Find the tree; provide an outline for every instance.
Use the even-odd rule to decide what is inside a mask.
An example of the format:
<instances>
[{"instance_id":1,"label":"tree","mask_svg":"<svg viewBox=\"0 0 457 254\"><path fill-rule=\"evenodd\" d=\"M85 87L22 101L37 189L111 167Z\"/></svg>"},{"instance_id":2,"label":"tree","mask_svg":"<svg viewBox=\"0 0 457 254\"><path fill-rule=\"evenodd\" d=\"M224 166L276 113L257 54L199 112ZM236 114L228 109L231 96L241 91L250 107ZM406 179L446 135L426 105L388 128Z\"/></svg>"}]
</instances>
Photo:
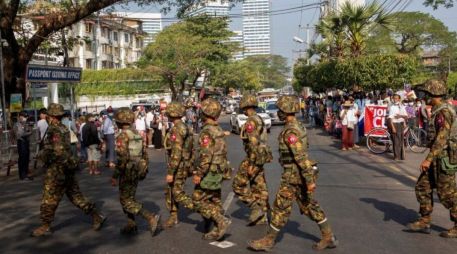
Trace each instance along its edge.
<instances>
[{"instance_id":1,"label":"tree","mask_svg":"<svg viewBox=\"0 0 457 254\"><path fill-rule=\"evenodd\" d=\"M429 14L418 12L400 12L392 15L392 26L388 29L378 27L373 34L370 43L374 47L384 48L389 47L395 47L398 53L409 54L418 54L425 48L443 49L449 47L454 47L457 43L456 33L449 30L441 21L436 19Z\"/></svg>"},{"instance_id":2,"label":"tree","mask_svg":"<svg viewBox=\"0 0 457 254\"><path fill-rule=\"evenodd\" d=\"M424 3L425 6L432 6L435 10L440 6L442 5L443 6L446 8L450 8L454 6L454 0L425 0Z\"/></svg>"},{"instance_id":3,"label":"tree","mask_svg":"<svg viewBox=\"0 0 457 254\"><path fill-rule=\"evenodd\" d=\"M72 0L52 1L36 0L38 1L0 0L0 25L1 37L7 41L8 45L3 48L4 62L4 77L2 77L5 82L7 99L12 92L18 92L25 93L24 77L27 65L38 48L44 42L53 34L64 28L76 23L92 14L112 5L119 3L135 2L140 5L151 4L162 4L166 3L170 6L177 6L180 14L184 13L190 6L203 0L134 0L130 1L120 0ZM38 16L36 15L47 16L38 25L34 33L26 37L21 37L21 32L17 33L22 23L21 19L25 16ZM228 0L234 2L238 0Z\"/></svg>"},{"instance_id":4,"label":"tree","mask_svg":"<svg viewBox=\"0 0 457 254\"><path fill-rule=\"evenodd\" d=\"M227 63L234 53L239 48L233 43L229 42L229 38L234 34L228 28L228 23L227 18L214 18L204 15L200 16L187 18L183 21L169 26L157 35L154 42L149 45L145 51L143 58L139 61L139 66L152 71L160 75L163 81L170 89L174 100L179 100L187 84L194 87L199 77L203 76L208 77L214 71L218 65Z\"/></svg>"},{"instance_id":5,"label":"tree","mask_svg":"<svg viewBox=\"0 0 457 254\"><path fill-rule=\"evenodd\" d=\"M250 91L252 90L257 91L263 88L262 80L259 74L260 70L255 66L246 61L242 60L240 61L234 61L229 63L225 65L220 65L213 73L210 78L210 84L214 87L219 87L224 88L227 90L231 88L239 89L243 91Z\"/></svg>"},{"instance_id":6,"label":"tree","mask_svg":"<svg viewBox=\"0 0 457 254\"><path fill-rule=\"evenodd\" d=\"M319 44L315 44L310 48L314 51L309 52L311 56L315 54L321 54L321 57L336 57L340 58L343 57L346 39L345 32L345 26L340 16L333 13L323 18L316 26L316 31L321 34L324 40Z\"/></svg>"},{"instance_id":7,"label":"tree","mask_svg":"<svg viewBox=\"0 0 457 254\"><path fill-rule=\"evenodd\" d=\"M261 79L262 86L268 88L278 88L283 87L286 83L290 72L290 68L287 63L287 58L279 55L258 55L254 56L250 56L244 59L243 61L247 62L248 65L252 65L256 67L257 72Z\"/></svg>"}]
</instances>

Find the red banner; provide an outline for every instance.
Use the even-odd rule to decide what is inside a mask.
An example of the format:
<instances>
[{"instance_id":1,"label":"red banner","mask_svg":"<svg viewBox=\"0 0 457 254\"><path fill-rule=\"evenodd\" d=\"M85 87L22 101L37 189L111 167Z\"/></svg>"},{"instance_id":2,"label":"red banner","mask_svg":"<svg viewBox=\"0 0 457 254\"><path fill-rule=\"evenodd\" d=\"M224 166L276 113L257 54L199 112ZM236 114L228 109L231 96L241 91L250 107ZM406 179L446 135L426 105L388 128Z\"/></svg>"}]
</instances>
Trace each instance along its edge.
<instances>
[{"instance_id":1,"label":"red banner","mask_svg":"<svg viewBox=\"0 0 457 254\"><path fill-rule=\"evenodd\" d=\"M364 125L364 131L366 136L372 129L377 128L387 128L386 124L387 112L387 106L366 106L365 108Z\"/></svg>"}]
</instances>

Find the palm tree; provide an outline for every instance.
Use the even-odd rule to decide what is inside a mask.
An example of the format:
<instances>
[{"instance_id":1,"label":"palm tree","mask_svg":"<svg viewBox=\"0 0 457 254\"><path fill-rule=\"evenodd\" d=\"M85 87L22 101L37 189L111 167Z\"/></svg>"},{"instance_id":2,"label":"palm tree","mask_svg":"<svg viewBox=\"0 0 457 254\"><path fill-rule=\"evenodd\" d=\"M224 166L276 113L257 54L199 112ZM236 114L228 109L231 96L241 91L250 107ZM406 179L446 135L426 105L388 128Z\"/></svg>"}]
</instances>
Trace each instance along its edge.
<instances>
[{"instance_id":1,"label":"palm tree","mask_svg":"<svg viewBox=\"0 0 457 254\"><path fill-rule=\"evenodd\" d=\"M354 5L348 2L343 5L338 16L339 16L343 24L346 38L350 47L351 56L356 57L362 55L366 45L365 44L370 32L374 27L379 25L388 28L391 22L391 19L382 7L375 1L365 5Z\"/></svg>"},{"instance_id":2,"label":"palm tree","mask_svg":"<svg viewBox=\"0 0 457 254\"><path fill-rule=\"evenodd\" d=\"M345 26L340 16L334 13L330 13L324 18L316 25L316 31L322 36L324 40L322 44L318 47L315 47L317 51L321 50L326 47L328 48L327 53L329 57L336 57L340 58L343 57L344 49L346 40L345 35ZM321 52L319 53L325 53Z\"/></svg>"}]
</instances>

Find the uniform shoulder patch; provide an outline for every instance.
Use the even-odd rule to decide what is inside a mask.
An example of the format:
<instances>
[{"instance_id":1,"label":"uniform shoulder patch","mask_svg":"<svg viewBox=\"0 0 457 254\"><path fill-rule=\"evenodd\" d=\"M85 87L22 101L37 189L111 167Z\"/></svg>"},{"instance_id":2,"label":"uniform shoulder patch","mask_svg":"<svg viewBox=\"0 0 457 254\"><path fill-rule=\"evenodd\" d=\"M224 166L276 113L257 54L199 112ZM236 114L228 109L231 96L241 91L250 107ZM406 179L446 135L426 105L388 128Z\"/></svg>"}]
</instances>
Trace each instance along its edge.
<instances>
[{"instance_id":1,"label":"uniform shoulder patch","mask_svg":"<svg viewBox=\"0 0 457 254\"><path fill-rule=\"evenodd\" d=\"M288 135L287 138L287 142L291 145L292 145L298 142L298 137L294 134L292 133Z\"/></svg>"},{"instance_id":2,"label":"uniform shoulder patch","mask_svg":"<svg viewBox=\"0 0 457 254\"><path fill-rule=\"evenodd\" d=\"M209 145L211 140L209 136L207 135L203 135L201 139L200 140L200 145L204 147L208 146Z\"/></svg>"},{"instance_id":3,"label":"uniform shoulder patch","mask_svg":"<svg viewBox=\"0 0 457 254\"><path fill-rule=\"evenodd\" d=\"M255 129L255 125L251 122L247 122L246 125L246 127L245 128L248 133L252 133Z\"/></svg>"},{"instance_id":4,"label":"uniform shoulder patch","mask_svg":"<svg viewBox=\"0 0 457 254\"><path fill-rule=\"evenodd\" d=\"M176 141L177 137L175 133L172 133L170 136L170 140L172 141Z\"/></svg>"}]
</instances>

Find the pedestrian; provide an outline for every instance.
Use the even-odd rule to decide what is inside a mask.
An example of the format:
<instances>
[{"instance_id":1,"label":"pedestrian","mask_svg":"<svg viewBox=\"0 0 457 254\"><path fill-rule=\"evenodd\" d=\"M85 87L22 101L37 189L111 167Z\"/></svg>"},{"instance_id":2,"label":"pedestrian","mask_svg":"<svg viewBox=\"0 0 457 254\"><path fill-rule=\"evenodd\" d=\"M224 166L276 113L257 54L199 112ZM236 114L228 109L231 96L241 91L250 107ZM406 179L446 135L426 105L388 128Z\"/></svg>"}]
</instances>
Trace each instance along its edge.
<instances>
[{"instance_id":1,"label":"pedestrian","mask_svg":"<svg viewBox=\"0 0 457 254\"><path fill-rule=\"evenodd\" d=\"M37 127L39 132L40 144L40 151L42 148L42 142L41 142L44 138L46 134L48 128L47 117L47 112L46 108L42 108L39 112L39 116L40 120L37 123Z\"/></svg>"},{"instance_id":2,"label":"pedestrian","mask_svg":"<svg viewBox=\"0 0 457 254\"><path fill-rule=\"evenodd\" d=\"M261 117L257 114L256 109L258 102L256 97L252 95L244 95L240 102L240 107L248 118L242 127L240 132L240 136L243 142L246 156L242 162L232 184L233 192L238 195L239 199L251 209L248 225L252 226L258 224L267 224L267 213L269 209L268 192L264 170L264 164L271 162L273 158L271 149L268 145L266 126Z\"/></svg>"},{"instance_id":3,"label":"pedestrian","mask_svg":"<svg viewBox=\"0 0 457 254\"><path fill-rule=\"evenodd\" d=\"M17 140L18 160L18 164L19 178L21 181L28 180L33 180L33 177L29 176L30 149L30 137L32 134L32 128L27 125L27 120L28 116L27 112L23 111L19 113L17 121L14 125L14 132L16 136Z\"/></svg>"},{"instance_id":4,"label":"pedestrian","mask_svg":"<svg viewBox=\"0 0 457 254\"><path fill-rule=\"evenodd\" d=\"M146 114L146 118L147 136L147 144L149 148L153 148L154 147L153 142L153 134L154 130L152 126L153 126L154 117L154 113L152 108L150 108Z\"/></svg>"},{"instance_id":5,"label":"pedestrian","mask_svg":"<svg viewBox=\"0 0 457 254\"><path fill-rule=\"evenodd\" d=\"M298 98L295 96L281 96L276 103L279 109L278 114L281 120L285 122L284 128L278 137L279 143L279 152L280 156L279 160L284 169L279 189L271 211L271 221L267 231L267 235L260 239L248 242L250 248L257 251L270 251L274 246L275 242L280 230L284 227L288 220L292 210L293 201L296 200L299 206L301 213L306 215L312 220L318 224L322 235L322 239L313 245L313 249L318 250L336 247L338 243L331 229L330 225L324 212L317 202L314 198L314 193L316 188L317 172L315 172L316 162L312 161L308 158L308 141L305 127L296 119L295 115L299 110Z\"/></svg>"},{"instance_id":6,"label":"pedestrian","mask_svg":"<svg viewBox=\"0 0 457 254\"><path fill-rule=\"evenodd\" d=\"M96 125L95 121L95 117L90 113L87 117L87 122L83 128L83 140L84 144L87 148L88 155L89 173L91 175L99 175L102 173L98 169L101 156L100 151L100 145L102 141L99 136L99 132Z\"/></svg>"},{"instance_id":7,"label":"pedestrian","mask_svg":"<svg viewBox=\"0 0 457 254\"><path fill-rule=\"evenodd\" d=\"M103 116L102 128L101 126L102 134L103 138L106 145L105 157L106 161L106 166L110 168L114 168L115 166L115 124L114 124L112 119L113 115L113 110L108 109L106 113L108 113Z\"/></svg>"},{"instance_id":8,"label":"pedestrian","mask_svg":"<svg viewBox=\"0 0 457 254\"><path fill-rule=\"evenodd\" d=\"M222 207L221 194L221 190L223 178L223 173L224 169L227 165L227 148L225 140L225 133L219 125L217 121L221 113L222 108L218 101L212 98L208 98L202 102L201 106L203 127L199 135L199 148L198 163L193 174L193 181L195 185L193 196L193 200L195 208L207 221L211 221L215 223L215 227L209 232L203 235L203 239L208 240L220 240L223 236L231 223L230 219L224 216L224 212Z\"/></svg>"},{"instance_id":9,"label":"pedestrian","mask_svg":"<svg viewBox=\"0 0 457 254\"><path fill-rule=\"evenodd\" d=\"M456 114L452 107L445 102L443 97L447 95L447 87L442 81L434 80L430 80L418 88L418 89L426 93L427 104L432 106L432 114L430 119L427 138L429 142L430 151L425 159L420 165L421 173L416 184L415 190L417 199L419 203L419 212L421 217L416 221L408 225L409 229L416 232L430 233L431 217L433 209L433 189L436 188L440 202L450 211L450 219L455 225L448 230L440 233L440 237L451 238L457 238L457 191L455 175L457 164L457 133L455 128Z\"/></svg>"},{"instance_id":10,"label":"pedestrian","mask_svg":"<svg viewBox=\"0 0 457 254\"><path fill-rule=\"evenodd\" d=\"M390 106L389 110L388 121L389 131L392 138L393 144L394 160L405 160L404 142L404 137L403 133L408 115L404 106L400 103L401 99L400 95L396 94L393 97L393 105Z\"/></svg>"},{"instance_id":11,"label":"pedestrian","mask_svg":"<svg viewBox=\"0 0 457 254\"><path fill-rule=\"evenodd\" d=\"M138 106L138 109L136 115L135 124L135 128L144 140L146 143L147 138L146 131L147 128L146 123L146 114L143 106Z\"/></svg>"},{"instance_id":12,"label":"pedestrian","mask_svg":"<svg viewBox=\"0 0 457 254\"><path fill-rule=\"evenodd\" d=\"M166 181L167 185L165 198L166 202L166 206L170 213L170 215L164 225L165 228L171 228L178 224L178 207L182 206L193 211L194 205L191 197L186 194L184 190L184 185L189 175L193 170L194 155L193 146L194 145L193 130L192 126L187 126L182 120L182 118L185 114L185 106L177 102L172 102L167 106L166 113L169 118L173 122L173 126L167 133L164 140L164 145L167 152L167 172Z\"/></svg>"},{"instance_id":13,"label":"pedestrian","mask_svg":"<svg viewBox=\"0 0 457 254\"><path fill-rule=\"evenodd\" d=\"M79 135L80 151L80 163L86 163L88 159L87 148L84 143L85 143L83 139L83 129L87 122L86 116L80 116L79 121L80 123L78 131Z\"/></svg>"},{"instance_id":14,"label":"pedestrian","mask_svg":"<svg viewBox=\"0 0 457 254\"><path fill-rule=\"evenodd\" d=\"M342 104L342 111L340 112L340 116L342 127L342 151L350 150L354 148L354 140L353 135L354 129L356 125L356 119L354 109L352 108L353 104L351 101L347 100Z\"/></svg>"},{"instance_id":15,"label":"pedestrian","mask_svg":"<svg viewBox=\"0 0 457 254\"><path fill-rule=\"evenodd\" d=\"M121 108L116 112L115 119L120 129L120 133L116 139L116 150L118 162L111 180L113 187L119 183L120 202L124 212L127 216L128 220L127 224L120 230L122 234L131 234L137 232L137 226L135 220L135 216L140 215L148 222L151 235L155 235L160 217L147 210L144 206L135 199L136 192L139 181L146 177L148 170L148 156L145 142L136 130L132 130L132 125L136 118L133 112L128 108Z\"/></svg>"},{"instance_id":16,"label":"pedestrian","mask_svg":"<svg viewBox=\"0 0 457 254\"><path fill-rule=\"evenodd\" d=\"M66 126L69 130L70 134L71 150L73 156L77 157L77 144L78 142L76 125L75 124L70 118L71 117L69 113L66 112L63 116L62 120L62 124Z\"/></svg>"},{"instance_id":17,"label":"pedestrian","mask_svg":"<svg viewBox=\"0 0 457 254\"><path fill-rule=\"evenodd\" d=\"M160 150L162 147L162 134L160 129L159 128L161 116L159 112L157 112L154 116L154 118L152 126L154 132L153 133L153 140L154 148Z\"/></svg>"},{"instance_id":18,"label":"pedestrian","mask_svg":"<svg viewBox=\"0 0 457 254\"><path fill-rule=\"evenodd\" d=\"M106 218L97 211L95 204L91 202L81 193L78 182L75 175L75 171L78 166L77 158L71 154L69 129L60 122L64 113L63 105L52 103L48 107L49 125L47 134L45 138L44 148L39 155L39 158L44 161L44 164L49 166L44 177L43 196L40 210L40 214L42 225L35 229L31 235L35 237L51 234L51 224L54 219L57 208L64 194L66 194L68 198L75 206L79 208L87 214L91 215L93 220L92 228L96 231L100 230Z\"/></svg>"},{"instance_id":19,"label":"pedestrian","mask_svg":"<svg viewBox=\"0 0 457 254\"><path fill-rule=\"evenodd\" d=\"M196 116L194 111L193 108L193 104L194 104L192 99L190 98L189 98L185 101L184 105L186 110L185 115L186 124L189 126L193 127L196 120Z\"/></svg>"}]
</instances>

